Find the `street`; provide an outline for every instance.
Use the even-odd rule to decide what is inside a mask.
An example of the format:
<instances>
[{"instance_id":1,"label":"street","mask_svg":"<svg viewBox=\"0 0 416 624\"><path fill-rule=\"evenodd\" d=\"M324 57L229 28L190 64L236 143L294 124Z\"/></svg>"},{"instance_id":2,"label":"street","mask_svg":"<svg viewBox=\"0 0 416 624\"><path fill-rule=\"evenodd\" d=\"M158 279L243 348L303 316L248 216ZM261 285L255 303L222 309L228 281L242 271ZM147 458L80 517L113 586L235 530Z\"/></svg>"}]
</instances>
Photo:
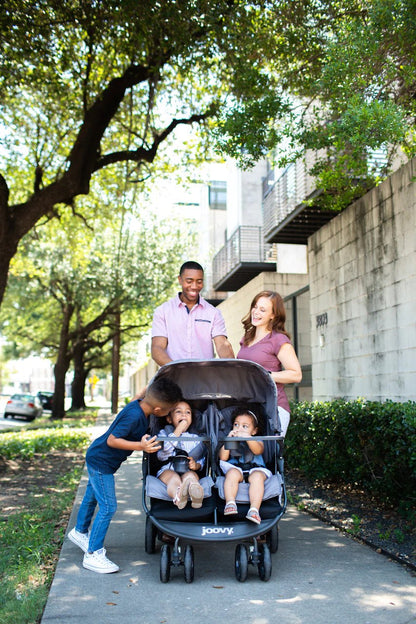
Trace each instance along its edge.
<instances>
[{"instance_id":1,"label":"street","mask_svg":"<svg viewBox=\"0 0 416 624\"><path fill-rule=\"evenodd\" d=\"M33 424L34 421L31 423L23 418L10 418L4 419L4 411L9 395L0 395L0 431L7 429L11 429L28 425L29 424ZM65 409L67 410L70 408L71 402L70 396L65 399ZM50 416L50 412L44 412L44 416ZM109 404L103 400L101 403L106 406Z\"/></svg>"},{"instance_id":2,"label":"street","mask_svg":"<svg viewBox=\"0 0 416 624\"><path fill-rule=\"evenodd\" d=\"M5 419L3 418L5 406L9 397L5 395L0 395L0 431L6 429L10 429L14 427L20 427L26 425L27 421L22 418L16 419L9 418Z\"/></svg>"}]
</instances>

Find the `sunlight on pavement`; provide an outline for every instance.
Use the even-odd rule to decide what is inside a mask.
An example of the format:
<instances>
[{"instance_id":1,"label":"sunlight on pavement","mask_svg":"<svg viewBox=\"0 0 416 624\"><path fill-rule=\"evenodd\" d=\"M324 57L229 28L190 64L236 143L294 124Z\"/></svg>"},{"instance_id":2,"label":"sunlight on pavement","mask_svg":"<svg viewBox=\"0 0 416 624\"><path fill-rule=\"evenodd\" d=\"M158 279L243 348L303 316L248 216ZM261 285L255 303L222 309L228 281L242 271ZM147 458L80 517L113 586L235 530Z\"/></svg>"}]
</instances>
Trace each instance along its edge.
<instances>
[{"instance_id":1,"label":"sunlight on pavement","mask_svg":"<svg viewBox=\"0 0 416 624\"><path fill-rule=\"evenodd\" d=\"M387 608L392 607L402 607L406 604L414 605L414 612L416 612L416 586L405 585L401 587L398 583L397 586L393 587L387 584L378 591L368 592L370 591L363 592L362 588L354 588L353 591L354 599L360 602L362 606L370 611L377 609L381 607Z\"/></svg>"},{"instance_id":2,"label":"sunlight on pavement","mask_svg":"<svg viewBox=\"0 0 416 624\"><path fill-rule=\"evenodd\" d=\"M338 542L332 540L328 540L326 543L327 546L334 548L345 548L347 544Z\"/></svg>"}]
</instances>

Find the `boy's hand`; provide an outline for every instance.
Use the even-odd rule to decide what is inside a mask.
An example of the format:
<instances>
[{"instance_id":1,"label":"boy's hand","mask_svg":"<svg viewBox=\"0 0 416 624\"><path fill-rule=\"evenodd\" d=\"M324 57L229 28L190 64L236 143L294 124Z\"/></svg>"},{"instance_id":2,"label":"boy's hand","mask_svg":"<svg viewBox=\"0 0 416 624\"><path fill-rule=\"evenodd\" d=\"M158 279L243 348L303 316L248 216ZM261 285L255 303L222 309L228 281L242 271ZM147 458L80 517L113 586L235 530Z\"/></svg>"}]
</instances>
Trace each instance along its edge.
<instances>
[{"instance_id":1,"label":"boy's hand","mask_svg":"<svg viewBox=\"0 0 416 624\"><path fill-rule=\"evenodd\" d=\"M150 437L149 435L145 434L142 438L141 440L142 450L148 453L152 453L156 452L161 449L161 447L160 443L156 440L157 436Z\"/></svg>"}]
</instances>

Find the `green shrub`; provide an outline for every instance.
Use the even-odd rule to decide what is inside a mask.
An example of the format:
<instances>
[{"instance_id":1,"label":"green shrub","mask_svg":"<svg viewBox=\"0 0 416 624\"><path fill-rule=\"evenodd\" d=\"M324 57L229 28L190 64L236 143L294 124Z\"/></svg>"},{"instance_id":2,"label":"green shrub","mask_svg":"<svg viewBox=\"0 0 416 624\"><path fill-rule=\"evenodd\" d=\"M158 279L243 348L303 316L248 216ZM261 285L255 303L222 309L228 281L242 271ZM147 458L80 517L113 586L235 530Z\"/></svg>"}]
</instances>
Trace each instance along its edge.
<instances>
[{"instance_id":1,"label":"green shrub","mask_svg":"<svg viewBox=\"0 0 416 624\"><path fill-rule=\"evenodd\" d=\"M396 403L392 401L378 402L359 399L355 401L338 400L327 402L298 403L293 405L290 426L286 442L286 455L289 466L298 468L309 477L360 485L380 495L386 500L396 503L400 501L414 502L416 487L416 402Z\"/></svg>"},{"instance_id":2,"label":"green shrub","mask_svg":"<svg viewBox=\"0 0 416 624\"><path fill-rule=\"evenodd\" d=\"M90 437L87 431L81 429L69 428L50 428L48 429L40 429L21 431L3 433L0 437L0 457L7 459L19 458L26 459L30 459L36 453L47 453L50 449L59 450L73 449L74 450L83 449L89 441Z\"/></svg>"}]
</instances>

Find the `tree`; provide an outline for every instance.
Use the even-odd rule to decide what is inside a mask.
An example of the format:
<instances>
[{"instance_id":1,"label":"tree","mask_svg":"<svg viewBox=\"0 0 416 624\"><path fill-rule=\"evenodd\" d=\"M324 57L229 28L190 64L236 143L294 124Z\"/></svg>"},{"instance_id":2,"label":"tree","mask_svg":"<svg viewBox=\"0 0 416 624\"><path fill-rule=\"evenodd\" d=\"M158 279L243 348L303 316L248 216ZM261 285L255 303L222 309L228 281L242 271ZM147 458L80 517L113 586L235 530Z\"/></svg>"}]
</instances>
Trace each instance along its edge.
<instances>
[{"instance_id":1,"label":"tree","mask_svg":"<svg viewBox=\"0 0 416 624\"><path fill-rule=\"evenodd\" d=\"M261 90L271 89L272 76L264 71L269 33L274 27L273 5L278 10L279 1L203 0L199 2L110 0L38 0L29 3L24 0L10 0L0 8L0 97L1 157L3 173L0 177L0 303L4 295L9 265L23 236L29 232L42 216L57 216L64 205L74 206L75 197L89 193L91 181L103 170L125 162L131 163L129 178L133 183L151 174L156 157L180 126L199 124L207 133L221 106L231 111L242 94L257 98Z\"/></svg>"},{"instance_id":2,"label":"tree","mask_svg":"<svg viewBox=\"0 0 416 624\"><path fill-rule=\"evenodd\" d=\"M123 229L118 219L112 218L112 228L105 226L105 219L96 219L93 229L88 229L80 219L74 220L66 210L59 221L29 233L22 242L21 250L12 262L10 279L2 313L2 330L9 340L16 342L22 352L41 351L54 360L55 386L53 417L58 418L64 416L65 380L71 361L75 362L76 388L85 380L90 366L103 362L102 351L109 344L116 332L120 333L121 345L128 340L139 339L148 328L154 307L171 294L177 269L189 240L182 228L172 223L158 222L157 226L147 217L146 222L130 219ZM114 316L120 313L120 325L114 326Z\"/></svg>"},{"instance_id":3,"label":"tree","mask_svg":"<svg viewBox=\"0 0 416 624\"><path fill-rule=\"evenodd\" d=\"M99 369L108 370L110 357L109 349L104 344L102 347L98 345L89 346L88 350L74 349L72 361L74 372L73 379L71 385L71 410L78 410L86 408L85 397L85 389L86 383L92 369L97 370ZM92 390L90 385L90 393L92 393L98 378L95 374L91 379L96 380L92 385Z\"/></svg>"},{"instance_id":4,"label":"tree","mask_svg":"<svg viewBox=\"0 0 416 624\"><path fill-rule=\"evenodd\" d=\"M325 208L341 209L360 196L389 173L399 147L408 157L416 154L416 4L415 0L319 0L289 0L280 2L274 28L270 33L270 72L279 77L279 90L268 95L276 106L267 114L268 99L255 102L251 97L241 99L237 114L224 115L218 133L220 145L244 164L251 164L253 151L250 142L257 126L257 136L263 134L265 143L280 145L276 160L282 166L303 156L306 150L313 150L319 154L318 162L311 171L317 178L316 186L324 192L313 200ZM276 115L274 124L266 125L272 114ZM243 129L247 138L241 142Z\"/></svg>"}]
</instances>

